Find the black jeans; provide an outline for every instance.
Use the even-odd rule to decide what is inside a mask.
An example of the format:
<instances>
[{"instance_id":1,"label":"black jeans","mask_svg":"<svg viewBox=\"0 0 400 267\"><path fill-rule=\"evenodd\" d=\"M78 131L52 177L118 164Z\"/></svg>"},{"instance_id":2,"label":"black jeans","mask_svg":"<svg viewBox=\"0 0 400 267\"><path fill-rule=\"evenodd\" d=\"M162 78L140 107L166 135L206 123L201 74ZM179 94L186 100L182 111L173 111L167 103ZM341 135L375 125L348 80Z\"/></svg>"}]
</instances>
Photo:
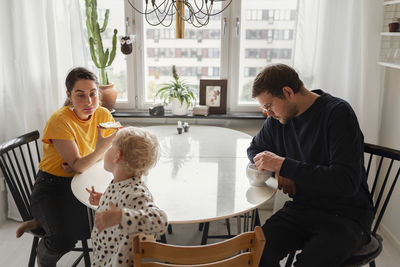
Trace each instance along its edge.
<instances>
[{"instance_id":1,"label":"black jeans","mask_svg":"<svg viewBox=\"0 0 400 267\"><path fill-rule=\"evenodd\" d=\"M268 219L262 227L265 235L266 242L261 261L259 267L275 267L280 266L279 263L289 252L296 250L302 250L297 254L294 266L299 267L334 267L339 266L367 241L369 235L354 221L336 214L314 209L310 209L289 207L285 206Z\"/></svg>"},{"instance_id":2,"label":"black jeans","mask_svg":"<svg viewBox=\"0 0 400 267\"><path fill-rule=\"evenodd\" d=\"M31 211L33 216L39 223L46 232L45 237L40 240L37 251L37 256L40 262L43 267L51 266L55 266L57 262L62 256L73 248L78 240L90 238L90 233L86 207L76 199L71 190L71 182L72 178L60 177L41 171L40 170L31 195Z\"/></svg>"}]
</instances>

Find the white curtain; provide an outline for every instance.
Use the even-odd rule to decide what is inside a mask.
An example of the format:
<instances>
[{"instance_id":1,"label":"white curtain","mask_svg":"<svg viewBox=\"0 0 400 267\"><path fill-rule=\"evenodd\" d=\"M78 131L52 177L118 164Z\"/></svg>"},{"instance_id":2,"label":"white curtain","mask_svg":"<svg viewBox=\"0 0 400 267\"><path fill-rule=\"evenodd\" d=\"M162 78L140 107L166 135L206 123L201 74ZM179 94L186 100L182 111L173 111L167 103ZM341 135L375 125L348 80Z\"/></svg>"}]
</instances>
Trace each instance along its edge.
<instances>
[{"instance_id":1,"label":"white curtain","mask_svg":"<svg viewBox=\"0 0 400 267\"><path fill-rule=\"evenodd\" d=\"M76 66L86 66L86 54L80 6L78 0L64 0L60 1L48 0L0 0L0 84L0 142L34 130L39 130L41 134L47 120L53 111L62 106L66 96L64 82L68 70ZM15 207L9 206L9 217L14 218L18 217L18 213Z\"/></svg>"},{"instance_id":2,"label":"white curtain","mask_svg":"<svg viewBox=\"0 0 400 267\"><path fill-rule=\"evenodd\" d=\"M307 89L321 89L333 95L344 99L350 103L357 115L366 142L377 143L378 139L383 93L380 84L380 70L377 62L379 57L380 41L379 33L381 30L383 7L382 1L348 0L299 0L298 17L295 46L294 67L299 71ZM281 207L287 198L282 192L277 193L274 205L274 212Z\"/></svg>"},{"instance_id":3,"label":"white curtain","mask_svg":"<svg viewBox=\"0 0 400 267\"><path fill-rule=\"evenodd\" d=\"M356 113L365 136L366 141L376 143L378 139L380 110L382 95L380 88L380 70L377 64L380 46L379 32L381 32L383 1L345 0L299 0L299 14L296 32L296 39L294 65L305 79L306 87L310 89L319 88L348 101L352 106Z\"/></svg>"}]
</instances>

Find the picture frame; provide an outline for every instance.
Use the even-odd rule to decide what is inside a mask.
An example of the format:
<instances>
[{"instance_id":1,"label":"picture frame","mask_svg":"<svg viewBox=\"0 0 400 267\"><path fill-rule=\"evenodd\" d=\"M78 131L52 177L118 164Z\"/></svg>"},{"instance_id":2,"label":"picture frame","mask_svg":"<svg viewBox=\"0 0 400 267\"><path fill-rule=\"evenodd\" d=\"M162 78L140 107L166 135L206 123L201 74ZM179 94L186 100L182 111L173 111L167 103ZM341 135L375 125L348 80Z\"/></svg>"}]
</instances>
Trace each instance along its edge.
<instances>
[{"instance_id":1,"label":"picture frame","mask_svg":"<svg viewBox=\"0 0 400 267\"><path fill-rule=\"evenodd\" d=\"M227 79L212 80L204 79L200 79L200 105L207 105L209 108L209 114L226 114L227 98Z\"/></svg>"}]
</instances>

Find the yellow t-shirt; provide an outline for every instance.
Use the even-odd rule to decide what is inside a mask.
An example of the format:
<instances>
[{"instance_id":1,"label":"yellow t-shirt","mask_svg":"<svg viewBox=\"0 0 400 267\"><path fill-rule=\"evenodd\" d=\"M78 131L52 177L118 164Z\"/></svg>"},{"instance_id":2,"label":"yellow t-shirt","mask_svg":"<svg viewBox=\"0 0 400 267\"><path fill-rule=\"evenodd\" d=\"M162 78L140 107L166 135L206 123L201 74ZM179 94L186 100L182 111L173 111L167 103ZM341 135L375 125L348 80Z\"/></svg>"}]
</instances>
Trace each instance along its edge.
<instances>
[{"instance_id":1,"label":"yellow t-shirt","mask_svg":"<svg viewBox=\"0 0 400 267\"><path fill-rule=\"evenodd\" d=\"M43 171L57 176L72 177L75 173L67 173L62 167L63 160L56 150L51 140L53 139L72 140L77 144L81 157L83 157L93 152L96 146L98 132L97 127L98 123L114 121L113 117L107 109L102 107L98 107L90 118L91 119L85 121L78 118L74 112L68 106L64 106L52 114L45 126L42 140L43 142L43 155L38 168ZM111 130L103 131L103 137L108 135L115 130Z\"/></svg>"}]
</instances>

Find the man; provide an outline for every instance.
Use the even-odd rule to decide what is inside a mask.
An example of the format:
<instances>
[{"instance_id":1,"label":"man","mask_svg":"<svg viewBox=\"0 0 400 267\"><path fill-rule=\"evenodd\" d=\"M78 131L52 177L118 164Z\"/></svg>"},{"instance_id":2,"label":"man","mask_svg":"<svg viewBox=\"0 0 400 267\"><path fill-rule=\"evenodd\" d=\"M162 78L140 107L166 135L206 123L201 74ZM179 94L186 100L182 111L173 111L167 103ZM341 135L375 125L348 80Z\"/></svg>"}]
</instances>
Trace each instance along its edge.
<instances>
[{"instance_id":1,"label":"man","mask_svg":"<svg viewBox=\"0 0 400 267\"><path fill-rule=\"evenodd\" d=\"M292 198L262 226L267 241L264 250L260 266L265 267L280 266L278 262L294 250L301 250L296 259L295 266L317 267L339 266L359 248L369 240L370 229L373 218L372 200L369 195L364 166L363 145L363 135L359 127L356 116L350 105L343 100L332 96L320 90L309 91L304 86L295 70L285 64L276 64L268 66L258 74L254 82L252 93L268 116L261 129L253 139L247 151L249 158L259 170L273 171L278 182L278 187Z\"/></svg>"}]
</instances>

